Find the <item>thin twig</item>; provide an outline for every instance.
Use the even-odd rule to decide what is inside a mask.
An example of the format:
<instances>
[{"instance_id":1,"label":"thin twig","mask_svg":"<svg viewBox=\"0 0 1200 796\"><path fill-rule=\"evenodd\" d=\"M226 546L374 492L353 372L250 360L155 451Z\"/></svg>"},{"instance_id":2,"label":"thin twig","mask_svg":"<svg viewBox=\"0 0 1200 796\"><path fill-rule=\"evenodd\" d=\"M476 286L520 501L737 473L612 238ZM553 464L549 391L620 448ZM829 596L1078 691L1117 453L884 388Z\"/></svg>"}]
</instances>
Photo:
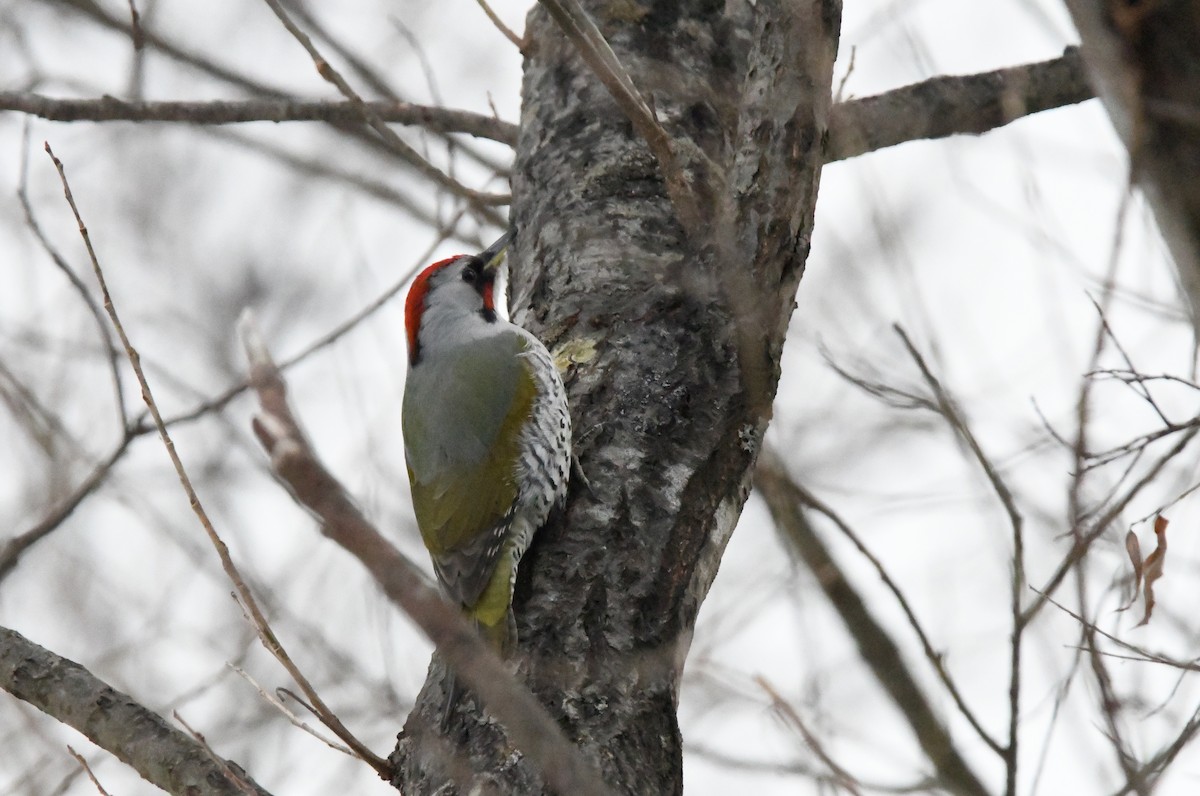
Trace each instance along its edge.
<instances>
[{"instance_id":1,"label":"thin twig","mask_svg":"<svg viewBox=\"0 0 1200 796\"><path fill-rule=\"evenodd\" d=\"M508 195L486 194L466 187L426 160L409 145L402 140L364 101L335 68L322 56L306 33L297 27L278 0L264 0L287 30L308 53L321 77L336 87L343 96L358 108L362 118L394 152L432 182L467 200L482 217L500 226L505 222L491 205L509 203Z\"/></svg>"},{"instance_id":2,"label":"thin twig","mask_svg":"<svg viewBox=\"0 0 1200 796\"><path fill-rule=\"evenodd\" d=\"M1075 534L1072 546L1053 573L1038 591L1039 597L1025 609L1022 619L1027 625L1047 603L1046 596L1054 592L1071 569L1081 560L1095 540L1099 538L1143 489L1157 478L1162 469L1185 449L1200 431L1200 427L1192 427L1136 482L1122 495L1116 499L1104 513L1090 523L1092 528Z\"/></svg>"},{"instance_id":3,"label":"thin twig","mask_svg":"<svg viewBox=\"0 0 1200 796\"><path fill-rule=\"evenodd\" d=\"M18 184L18 198L23 210L27 225L53 263L64 275L89 311L104 342L108 360L110 378L113 386L115 409L118 416L118 427L122 436L127 436L128 421L125 412L125 396L119 365L120 353L113 339L112 332L99 306L82 280L53 246L37 221L27 194L28 175L29 127L25 124L22 136L22 154Z\"/></svg>"},{"instance_id":4,"label":"thin twig","mask_svg":"<svg viewBox=\"0 0 1200 796\"><path fill-rule=\"evenodd\" d=\"M40 541L61 526L77 507L105 481L112 469L125 453L133 438L133 434L127 434L107 457L96 465L88 476L48 514L31 528L7 540L0 550L0 582L15 568L21 555L30 547Z\"/></svg>"},{"instance_id":5,"label":"thin twig","mask_svg":"<svg viewBox=\"0 0 1200 796\"><path fill-rule=\"evenodd\" d=\"M257 796L255 788L242 776L242 772L236 770L224 759L214 752L203 735L191 727L182 717L178 711L173 711L172 716L202 748L211 759L222 771L228 780L233 783L247 796Z\"/></svg>"},{"instance_id":6,"label":"thin twig","mask_svg":"<svg viewBox=\"0 0 1200 796\"><path fill-rule=\"evenodd\" d=\"M296 727L309 734L331 748L352 757L359 757L356 753L348 747L331 740L323 735L301 719L284 704L277 696L270 693L254 680L244 669L231 663L226 663L226 666L248 682L259 694L265 701L281 713ZM312 713L316 714L307 703L302 702Z\"/></svg>"},{"instance_id":7,"label":"thin twig","mask_svg":"<svg viewBox=\"0 0 1200 796\"><path fill-rule=\"evenodd\" d=\"M921 643L924 653L961 714L968 722L983 742L1002 758L1005 753L1004 747L990 735L970 708L947 670L942 655L936 651L906 597L879 560L845 521L831 508L817 498L802 485L797 483L795 487L798 498L806 505L829 519L872 565L885 585L892 594Z\"/></svg>"},{"instance_id":8,"label":"thin twig","mask_svg":"<svg viewBox=\"0 0 1200 796\"><path fill-rule=\"evenodd\" d=\"M119 318L86 226L83 221L68 183L63 164L54 154L47 142L45 148L59 174L65 196L77 223L100 287L104 307L126 353L142 391L142 395L193 511L219 556L223 569L233 585L243 609L248 612L263 644L281 663L321 713L321 719L335 734L353 748L385 779L391 774L390 765L358 741L319 697L312 686L288 655L274 633L232 559L227 547L216 531L193 486L163 420L140 362L140 356L132 344Z\"/></svg>"},{"instance_id":9,"label":"thin twig","mask_svg":"<svg viewBox=\"0 0 1200 796\"><path fill-rule=\"evenodd\" d=\"M856 779L847 772L829 755L815 735L810 730L791 704L784 700L764 677L756 676L754 680L770 699L774 710L800 734L806 745L832 773L838 785L855 796L861 796Z\"/></svg>"},{"instance_id":10,"label":"thin twig","mask_svg":"<svg viewBox=\"0 0 1200 796\"><path fill-rule=\"evenodd\" d=\"M1103 654L1128 660L1163 665L1185 671L1200 671L1200 664L1193 662L1179 661L1160 654L1151 652L1128 642L1106 631L1047 595L1040 592L1034 587L1029 587L1033 591L1043 595L1048 602L1076 620L1083 627L1091 630L1134 654L1127 656L1117 655L1113 653L1102 653L1098 650L1083 648L1088 652L1095 654Z\"/></svg>"},{"instance_id":11,"label":"thin twig","mask_svg":"<svg viewBox=\"0 0 1200 796\"><path fill-rule=\"evenodd\" d=\"M425 265L435 250L451 237L452 232L465 213L466 209L460 209L439 231L433 242L414 260L414 264L394 283L371 302L293 355L280 361L277 366L283 372L305 360L312 355L337 341L375 313L403 289L419 269ZM251 383L248 379L229 387L221 393L206 400L190 409L166 419L166 425L170 427L195 420L212 412L221 410L233 400L251 387ZM144 417L133 428L134 435L141 435L154 430L154 425L145 423Z\"/></svg>"},{"instance_id":12,"label":"thin twig","mask_svg":"<svg viewBox=\"0 0 1200 796\"><path fill-rule=\"evenodd\" d=\"M1006 796L1015 796L1017 785L1021 674L1021 651L1024 627L1022 607L1026 578L1023 526L1023 519L1011 491L982 448L953 399L933 373L902 327L898 324L893 327L934 395L940 412L957 434L966 444L987 478L1009 518L1013 543L1013 567L1010 588L1010 611L1012 622L1012 632L1010 645L1009 712L1008 740L1004 752L1006 767Z\"/></svg>"},{"instance_id":13,"label":"thin twig","mask_svg":"<svg viewBox=\"0 0 1200 796\"><path fill-rule=\"evenodd\" d=\"M67 750L76 760L101 795L102 796L111 796L102 785L92 770L86 759L71 746L67 745Z\"/></svg>"},{"instance_id":14,"label":"thin twig","mask_svg":"<svg viewBox=\"0 0 1200 796\"><path fill-rule=\"evenodd\" d=\"M1114 347L1126 364L1130 372L1136 372L1136 369L1129 354L1128 354L1108 322L1107 318L1103 309L1095 299L1090 299L1099 317L1102 328L1108 336ZM1171 426L1172 424L1151 394L1144 381L1139 380L1125 382L1152 407L1164 425Z\"/></svg>"},{"instance_id":15,"label":"thin twig","mask_svg":"<svg viewBox=\"0 0 1200 796\"><path fill-rule=\"evenodd\" d=\"M515 34L500 18L494 11L486 0L477 0L477 2L486 15L496 28L520 51L524 51L526 44L525 40Z\"/></svg>"}]
</instances>

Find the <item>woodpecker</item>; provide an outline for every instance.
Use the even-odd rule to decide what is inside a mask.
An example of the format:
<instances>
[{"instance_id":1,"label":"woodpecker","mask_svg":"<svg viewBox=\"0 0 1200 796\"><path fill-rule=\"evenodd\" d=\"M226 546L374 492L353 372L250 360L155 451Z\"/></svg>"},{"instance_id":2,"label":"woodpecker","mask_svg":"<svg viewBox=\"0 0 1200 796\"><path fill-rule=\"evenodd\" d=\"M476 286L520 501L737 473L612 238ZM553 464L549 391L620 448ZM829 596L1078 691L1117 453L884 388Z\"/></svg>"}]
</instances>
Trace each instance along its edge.
<instances>
[{"instance_id":1,"label":"woodpecker","mask_svg":"<svg viewBox=\"0 0 1200 796\"><path fill-rule=\"evenodd\" d=\"M483 637L502 655L508 654L517 639L511 605L518 565L535 532L544 524L553 507L565 501L570 465L571 436L569 411L563 383L547 349L532 333L498 316L494 303L495 276L515 232L511 230L479 255L458 255L429 265L417 276L407 296L405 311L409 363L402 410L403 435L415 516L441 588L473 620Z\"/></svg>"}]
</instances>

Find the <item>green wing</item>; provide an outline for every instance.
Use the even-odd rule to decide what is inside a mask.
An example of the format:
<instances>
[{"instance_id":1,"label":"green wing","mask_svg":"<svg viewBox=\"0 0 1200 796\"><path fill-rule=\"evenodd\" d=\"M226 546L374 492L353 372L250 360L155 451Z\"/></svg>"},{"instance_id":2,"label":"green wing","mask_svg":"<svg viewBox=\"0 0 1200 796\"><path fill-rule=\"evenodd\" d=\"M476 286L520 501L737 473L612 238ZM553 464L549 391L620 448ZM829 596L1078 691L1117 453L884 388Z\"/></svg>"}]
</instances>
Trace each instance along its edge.
<instances>
[{"instance_id":1,"label":"green wing","mask_svg":"<svg viewBox=\"0 0 1200 796\"><path fill-rule=\"evenodd\" d=\"M403 425L414 510L425 545L429 549L439 580L447 594L464 606L474 607L495 571L517 496L517 472L521 429L530 412L537 388L523 354L526 344L517 334L507 334L472 343L438 358L438 367L427 370L428 360L411 370L405 392Z\"/></svg>"}]
</instances>

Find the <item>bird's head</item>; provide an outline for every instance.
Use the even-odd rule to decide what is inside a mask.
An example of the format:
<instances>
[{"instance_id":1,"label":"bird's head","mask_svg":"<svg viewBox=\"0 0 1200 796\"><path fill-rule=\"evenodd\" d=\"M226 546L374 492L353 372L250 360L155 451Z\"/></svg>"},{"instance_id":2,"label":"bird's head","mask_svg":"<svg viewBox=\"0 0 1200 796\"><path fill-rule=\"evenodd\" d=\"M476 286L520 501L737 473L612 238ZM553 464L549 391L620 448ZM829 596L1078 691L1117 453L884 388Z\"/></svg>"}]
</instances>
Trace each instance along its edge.
<instances>
[{"instance_id":1,"label":"bird's head","mask_svg":"<svg viewBox=\"0 0 1200 796\"><path fill-rule=\"evenodd\" d=\"M405 307L405 319L410 366L417 365L430 335L469 334L469 328L476 323L491 324L497 320L493 295L497 273L515 233L512 229L478 255L459 255L435 262L418 274L409 290Z\"/></svg>"}]
</instances>

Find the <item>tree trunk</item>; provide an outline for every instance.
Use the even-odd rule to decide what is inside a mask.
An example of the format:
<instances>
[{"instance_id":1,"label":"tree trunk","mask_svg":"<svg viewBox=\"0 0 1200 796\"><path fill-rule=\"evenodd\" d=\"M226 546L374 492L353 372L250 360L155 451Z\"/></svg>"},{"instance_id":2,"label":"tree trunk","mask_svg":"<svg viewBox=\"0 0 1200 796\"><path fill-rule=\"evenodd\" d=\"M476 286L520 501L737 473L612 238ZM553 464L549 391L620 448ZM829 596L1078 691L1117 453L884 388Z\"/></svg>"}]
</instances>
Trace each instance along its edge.
<instances>
[{"instance_id":1,"label":"tree trunk","mask_svg":"<svg viewBox=\"0 0 1200 796\"><path fill-rule=\"evenodd\" d=\"M667 131L707 223L686 232L665 190L660 164L561 31L540 6L529 15L522 119L513 178L513 219L520 233L512 265L513 318L540 335L562 363L572 407L575 451L584 477L573 477L567 509L537 535L522 565L516 601L519 673L615 792L680 793L683 757L675 703L696 616L749 490L750 475L769 417L784 336L809 247L840 17L837 0L731 2L666 0L647 4L588 2L587 8ZM398 786L407 794L431 793L452 780L464 794L486 779L506 793L538 793L544 788L473 699L464 701L443 738L436 727L443 701L441 666L434 666L394 754Z\"/></svg>"}]
</instances>

